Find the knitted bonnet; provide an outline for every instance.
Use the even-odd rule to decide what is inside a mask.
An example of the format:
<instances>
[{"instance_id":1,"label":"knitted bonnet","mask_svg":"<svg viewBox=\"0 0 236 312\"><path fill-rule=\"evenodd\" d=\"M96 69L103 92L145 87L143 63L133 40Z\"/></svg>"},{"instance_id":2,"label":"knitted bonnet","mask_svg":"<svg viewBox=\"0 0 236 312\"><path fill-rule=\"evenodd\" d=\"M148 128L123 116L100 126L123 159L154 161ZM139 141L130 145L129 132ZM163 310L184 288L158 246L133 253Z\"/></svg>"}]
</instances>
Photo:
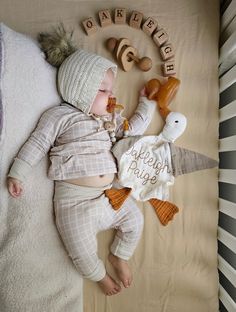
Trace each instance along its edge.
<instances>
[{"instance_id":1,"label":"knitted bonnet","mask_svg":"<svg viewBox=\"0 0 236 312\"><path fill-rule=\"evenodd\" d=\"M40 33L38 39L44 52L45 52L47 60L50 64L59 68L57 77L58 89L64 101L78 108L85 113L88 114L104 78L107 70L111 69L115 75L117 70L117 66L106 58L100 56L75 47L71 39L73 34L65 31L63 24L58 27L50 33Z\"/></svg>"}]
</instances>

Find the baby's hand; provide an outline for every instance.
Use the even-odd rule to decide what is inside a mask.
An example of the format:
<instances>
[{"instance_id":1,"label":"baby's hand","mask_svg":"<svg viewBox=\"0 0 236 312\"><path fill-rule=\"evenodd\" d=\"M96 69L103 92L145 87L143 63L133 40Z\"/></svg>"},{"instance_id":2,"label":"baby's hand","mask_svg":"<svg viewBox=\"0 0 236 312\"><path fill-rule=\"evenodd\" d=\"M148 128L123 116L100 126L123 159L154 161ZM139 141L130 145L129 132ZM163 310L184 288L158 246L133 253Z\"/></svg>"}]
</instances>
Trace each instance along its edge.
<instances>
[{"instance_id":1,"label":"baby's hand","mask_svg":"<svg viewBox=\"0 0 236 312\"><path fill-rule=\"evenodd\" d=\"M147 96L145 85L140 91L139 95L142 96Z\"/></svg>"},{"instance_id":2,"label":"baby's hand","mask_svg":"<svg viewBox=\"0 0 236 312\"><path fill-rule=\"evenodd\" d=\"M7 184L8 190L11 196L15 198L20 197L22 195L23 189L23 188L21 183L22 182L17 179L10 177L8 177L7 180Z\"/></svg>"}]
</instances>

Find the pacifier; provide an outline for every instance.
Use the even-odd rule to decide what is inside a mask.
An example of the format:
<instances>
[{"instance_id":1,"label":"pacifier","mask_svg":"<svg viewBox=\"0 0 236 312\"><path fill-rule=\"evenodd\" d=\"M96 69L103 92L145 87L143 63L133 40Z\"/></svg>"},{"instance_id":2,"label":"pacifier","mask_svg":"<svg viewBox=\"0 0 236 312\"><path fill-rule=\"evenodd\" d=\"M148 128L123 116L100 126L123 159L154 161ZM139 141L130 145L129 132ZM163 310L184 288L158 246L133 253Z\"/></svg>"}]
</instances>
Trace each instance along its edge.
<instances>
[{"instance_id":1,"label":"pacifier","mask_svg":"<svg viewBox=\"0 0 236 312\"><path fill-rule=\"evenodd\" d=\"M108 113L112 113L116 110L123 110L124 108L124 106L120 104L117 104L116 102L116 98L114 97L109 97L108 100L107 109L106 109Z\"/></svg>"}]
</instances>

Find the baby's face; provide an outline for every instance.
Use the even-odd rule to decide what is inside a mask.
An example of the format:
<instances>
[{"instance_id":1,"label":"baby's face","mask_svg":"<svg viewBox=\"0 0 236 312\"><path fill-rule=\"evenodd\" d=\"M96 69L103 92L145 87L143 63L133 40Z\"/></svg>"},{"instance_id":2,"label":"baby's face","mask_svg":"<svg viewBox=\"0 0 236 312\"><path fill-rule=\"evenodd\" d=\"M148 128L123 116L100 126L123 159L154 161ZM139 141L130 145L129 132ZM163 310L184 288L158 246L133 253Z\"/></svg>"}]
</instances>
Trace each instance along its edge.
<instances>
[{"instance_id":1,"label":"baby's face","mask_svg":"<svg viewBox=\"0 0 236 312\"><path fill-rule=\"evenodd\" d=\"M109 97L112 97L113 95L112 91L114 82L114 75L111 69L109 69L106 73L103 81L102 82L96 97L91 107L90 112L91 113L98 115L106 115L108 114L107 109L108 101Z\"/></svg>"}]
</instances>

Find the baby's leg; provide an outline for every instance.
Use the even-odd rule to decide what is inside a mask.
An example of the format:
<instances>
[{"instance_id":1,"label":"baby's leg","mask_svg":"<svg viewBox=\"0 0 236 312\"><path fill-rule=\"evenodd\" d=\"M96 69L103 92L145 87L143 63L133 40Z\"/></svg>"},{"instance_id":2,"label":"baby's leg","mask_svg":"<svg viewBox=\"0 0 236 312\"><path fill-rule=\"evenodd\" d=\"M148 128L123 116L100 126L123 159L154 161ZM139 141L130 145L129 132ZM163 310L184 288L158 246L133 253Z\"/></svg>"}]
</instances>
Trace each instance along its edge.
<instances>
[{"instance_id":1,"label":"baby's leg","mask_svg":"<svg viewBox=\"0 0 236 312\"><path fill-rule=\"evenodd\" d=\"M109 260L113 266L119 278L122 282L125 287L129 287L132 281L132 276L131 271L128 265L128 260L133 254L142 233L143 225L143 216L141 212L137 206L131 198L128 198L123 205L118 211L114 211L111 206L107 207L105 215L103 216L104 222L110 221L110 226L118 230L114 240L111 246L111 253L109 256ZM112 223L111 220L111 215L113 218Z\"/></svg>"},{"instance_id":2,"label":"baby's leg","mask_svg":"<svg viewBox=\"0 0 236 312\"><path fill-rule=\"evenodd\" d=\"M83 277L98 282L103 291L107 295L112 295L118 293L121 289L119 285L107 274L103 262L97 257L97 241L96 237L97 231L97 224L101 214L101 206L99 200L80 201L73 199L69 200L63 200L55 201L56 223L62 239L67 250L76 268Z\"/></svg>"}]
</instances>

